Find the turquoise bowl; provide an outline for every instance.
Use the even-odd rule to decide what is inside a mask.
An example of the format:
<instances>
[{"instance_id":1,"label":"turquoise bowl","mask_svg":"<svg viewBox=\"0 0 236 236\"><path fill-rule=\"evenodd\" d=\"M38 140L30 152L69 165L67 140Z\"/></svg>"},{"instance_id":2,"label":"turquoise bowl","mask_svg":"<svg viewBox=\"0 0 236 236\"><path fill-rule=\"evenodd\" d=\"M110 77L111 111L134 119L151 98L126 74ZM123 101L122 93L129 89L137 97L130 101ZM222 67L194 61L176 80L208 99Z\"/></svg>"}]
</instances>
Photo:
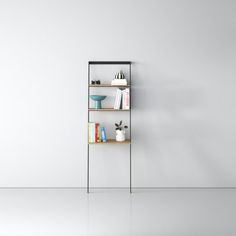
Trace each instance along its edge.
<instances>
[{"instance_id":1,"label":"turquoise bowl","mask_svg":"<svg viewBox=\"0 0 236 236\"><path fill-rule=\"evenodd\" d=\"M101 101L105 99L107 96L101 95L90 95L90 98L95 101L95 109L101 109L102 108Z\"/></svg>"}]
</instances>

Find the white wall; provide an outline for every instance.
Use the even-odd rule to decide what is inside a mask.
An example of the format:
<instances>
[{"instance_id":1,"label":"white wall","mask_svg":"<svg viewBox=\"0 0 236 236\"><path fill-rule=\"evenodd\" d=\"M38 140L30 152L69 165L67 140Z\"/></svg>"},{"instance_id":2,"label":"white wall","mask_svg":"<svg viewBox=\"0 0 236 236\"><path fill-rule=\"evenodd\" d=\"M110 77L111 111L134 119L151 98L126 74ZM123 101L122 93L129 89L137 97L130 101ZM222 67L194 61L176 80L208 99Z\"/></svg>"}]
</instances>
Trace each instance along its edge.
<instances>
[{"instance_id":1,"label":"white wall","mask_svg":"<svg viewBox=\"0 0 236 236\"><path fill-rule=\"evenodd\" d=\"M134 186L142 187L159 186L236 186L236 161L235 138L236 132L235 92L236 30L235 1L190 1L186 0L158 1L67 1L46 0L40 1L24 1L0 0L0 187L35 186L73 187L86 185L86 167L87 89L87 60L133 60L133 180ZM92 153L96 152L91 161L91 185L96 186L128 186L128 148L107 147L93 147ZM117 119L109 119L111 124Z\"/></svg>"}]
</instances>

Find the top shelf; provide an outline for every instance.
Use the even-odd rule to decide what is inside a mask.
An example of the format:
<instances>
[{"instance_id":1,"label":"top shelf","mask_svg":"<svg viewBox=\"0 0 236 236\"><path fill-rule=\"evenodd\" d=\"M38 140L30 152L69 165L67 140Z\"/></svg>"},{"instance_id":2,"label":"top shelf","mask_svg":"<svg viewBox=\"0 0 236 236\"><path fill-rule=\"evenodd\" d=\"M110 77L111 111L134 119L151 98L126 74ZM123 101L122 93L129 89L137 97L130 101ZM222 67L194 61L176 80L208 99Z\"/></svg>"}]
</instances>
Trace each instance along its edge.
<instances>
[{"instance_id":1,"label":"top shelf","mask_svg":"<svg viewBox=\"0 0 236 236\"><path fill-rule=\"evenodd\" d=\"M131 86L129 85L118 85L104 84L89 84L89 87L113 87L124 88L128 88Z\"/></svg>"},{"instance_id":2,"label":"top shelf","mask_svg":"<svg viewBox=\"0 0 236 236\"><path fill-rule=\"evenodd\" d=\"M90 61L88 62L91 66L92 64L95 65L118 65L123 64L130 65L131 63L131 61Z\"/></svg>"}]
</instances>

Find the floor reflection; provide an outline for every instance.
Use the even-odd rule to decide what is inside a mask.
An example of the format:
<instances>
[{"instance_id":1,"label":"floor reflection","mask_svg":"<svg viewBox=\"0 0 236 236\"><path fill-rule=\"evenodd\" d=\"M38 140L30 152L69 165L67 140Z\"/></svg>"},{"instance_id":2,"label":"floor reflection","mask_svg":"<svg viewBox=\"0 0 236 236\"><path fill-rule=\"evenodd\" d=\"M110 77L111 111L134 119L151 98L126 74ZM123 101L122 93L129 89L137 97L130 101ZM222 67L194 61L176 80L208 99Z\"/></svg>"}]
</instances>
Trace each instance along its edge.
<instances>
[{"instance_id":1,"label":"floor reflection","mask_svg":"<svg viewBox=\"0 0 236 236\"><path fill-rule=\"evenodd\" d=\"M128 190L93 190L91 194L86 194L85 190L77 190L0 190L0 236L15 236L20 235L29 236L35 236L42 235L46 236L77 235L105 235L113 236L146 235L209 235L236 235L236 228L235 224L236 212L236 190L135 190L133 194L129 194Z\"/></svg>"}]
</instances>

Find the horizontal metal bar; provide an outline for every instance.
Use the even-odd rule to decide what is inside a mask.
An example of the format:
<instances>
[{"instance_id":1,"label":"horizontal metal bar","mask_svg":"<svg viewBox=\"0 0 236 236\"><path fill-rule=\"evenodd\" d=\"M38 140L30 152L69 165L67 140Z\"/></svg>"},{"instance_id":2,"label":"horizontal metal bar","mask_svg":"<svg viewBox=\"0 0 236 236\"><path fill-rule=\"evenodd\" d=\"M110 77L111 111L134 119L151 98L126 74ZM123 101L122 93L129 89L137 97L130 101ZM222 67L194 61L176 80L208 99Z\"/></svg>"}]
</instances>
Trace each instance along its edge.
<instances>
[{"instance_id":1,"label":"horizontal metal bar","mask_svg":"<svg viewBox=\"0 0 236 236\"><path fill-rule=\"evenodd\" d=\"M131 64L131 61L91 61L87 62L91 65L92 64L105 65L109 65L124 64L129 64L127 65Z\"/></svg>"}]
</instances>

